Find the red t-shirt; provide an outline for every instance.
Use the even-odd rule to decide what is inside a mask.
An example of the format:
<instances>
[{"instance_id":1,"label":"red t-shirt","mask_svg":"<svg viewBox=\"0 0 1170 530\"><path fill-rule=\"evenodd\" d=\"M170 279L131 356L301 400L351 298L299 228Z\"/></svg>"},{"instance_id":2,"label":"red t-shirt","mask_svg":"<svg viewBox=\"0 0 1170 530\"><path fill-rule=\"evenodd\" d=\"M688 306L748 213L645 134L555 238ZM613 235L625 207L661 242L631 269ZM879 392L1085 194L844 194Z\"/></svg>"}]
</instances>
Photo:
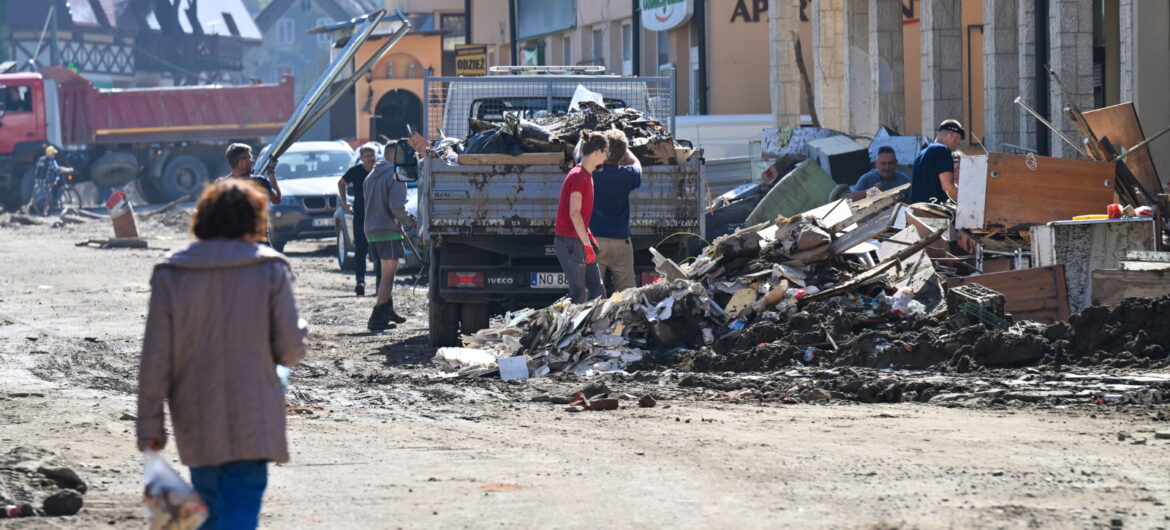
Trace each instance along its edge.
<instances>
[{"instance_id":1,"label":"red t-shirt","mask_svg":"<svg viewBox=\"0 0 1170 530\"><path fill-rule=\"evenodd\" d=\"M584 169L581 165L577 165L567 174L563 183L559 201L555 229L555 236L578 238L570 214L570 197L573 192L579 192L581 196L581 216L587 231L593 208L594 195L593 180L591 173Z\"/></svg>"}]
</instances>

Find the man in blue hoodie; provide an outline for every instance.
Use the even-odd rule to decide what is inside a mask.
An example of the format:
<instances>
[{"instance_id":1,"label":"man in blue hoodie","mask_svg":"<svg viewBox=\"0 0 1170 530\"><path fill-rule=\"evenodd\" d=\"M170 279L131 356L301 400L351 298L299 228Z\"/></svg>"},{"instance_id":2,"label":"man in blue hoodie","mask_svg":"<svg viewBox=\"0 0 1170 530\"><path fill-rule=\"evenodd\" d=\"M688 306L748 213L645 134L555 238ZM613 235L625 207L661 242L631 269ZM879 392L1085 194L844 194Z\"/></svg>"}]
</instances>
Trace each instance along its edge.
<instances>
[{"instance_id":1,"label":"man in blue hoodie","mask_svg":"<svg viewBox=\"0 0 1170 530\"><path fill-rule=\"evenodd\" d=\"M407 183L399 178L399 172L416 169L397 166L394 162L400 149L410 149L404 141L392 140L385 145L384 159L378 162L364 181L365 221L365 232L371 256L381 271L381 278L377 286L376 303L368 322L368 330L379 331L391 328L393 323L402 323L407 320L395 312L392 296L392 290L400 259L405 257L404 237L406 228L416 226L416 219L406 210L407 194Z\"/></svg>"}]
</instances>

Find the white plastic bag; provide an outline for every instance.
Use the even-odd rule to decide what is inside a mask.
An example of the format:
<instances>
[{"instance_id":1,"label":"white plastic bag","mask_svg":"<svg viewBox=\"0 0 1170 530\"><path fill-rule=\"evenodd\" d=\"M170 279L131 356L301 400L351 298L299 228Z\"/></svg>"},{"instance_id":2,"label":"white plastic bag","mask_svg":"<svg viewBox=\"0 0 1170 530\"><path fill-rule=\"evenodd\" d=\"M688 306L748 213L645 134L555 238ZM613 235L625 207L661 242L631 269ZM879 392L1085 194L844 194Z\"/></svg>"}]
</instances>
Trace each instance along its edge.
<instances>
[{"instance_id":1,"label":"white plastic bag","mask_svg":"<svg viewBox=\"0 0 1170 530\"><path fill-rule=\"evenodd\" d=\"M196 491L155 451L147 450L144 454L144 466L145 502L150 530L195 530L208 518L207 506Z\"/></svg>"}]
</instances>

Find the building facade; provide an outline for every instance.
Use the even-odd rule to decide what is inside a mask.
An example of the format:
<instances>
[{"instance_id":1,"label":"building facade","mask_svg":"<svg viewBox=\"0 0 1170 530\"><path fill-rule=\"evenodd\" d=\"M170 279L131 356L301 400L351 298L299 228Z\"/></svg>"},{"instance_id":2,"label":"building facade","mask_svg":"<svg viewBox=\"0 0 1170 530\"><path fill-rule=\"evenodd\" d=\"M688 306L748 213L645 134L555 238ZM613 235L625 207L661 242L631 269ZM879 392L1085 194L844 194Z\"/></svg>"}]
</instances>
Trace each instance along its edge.
<instances>
[{"instance_id":1,"label":"building facade","mask_svg":"<svg viewBox=\"0 0 1170 530\"><path fill-rule=\"evenodd\" d=\"M68 66L101 88L121 88L243 82L243 57L247 49L259 45L261 35L241 0L178 0L171 2L155 2L151 0L97 0L83 1L47 0L35 2L10 0L5 3L2 15L9 54L21 69L31 69L53 65Z\"/></svg>"},{"instance_id":2,"label":"building facade","mask_svg":"<svg viewBox=\"0 0 1170 530\"><path fill-rule=\"evenodd\" d=\"M651 76L674 76L676 90L677 115L722 114L766 114L770 112L767 1L758 0L470 0L470 42L488 45L488 65L601 65L611 74ZM515 24L509 23L514 14Z\"/></svg>"},{"instance_id":3,"label":"building facade","mask_svg":"<svg viewBox=\"0 0 1170 530\"><path fill-rule=\"evenodd\" d=\"M1148 135L1170 125L1170 100L1163 95L1170 82L1170 37L1164 29L1170 21L1170 3L1129 0L969 0L947 1L871 0L772 0L769 12L772 110L775 126L798 125L802 115L814 111L822 126L859 135L869 135L885 124L904 134L932 134L938 123L947 118L961 119L970 132L965 151L1028 151L1065 157L1080 157L1076 150L1015 103L1017 97L1070 139L1079 137L1062 110L1072 105L1084 111L1132 101ZM1170 137L1153 141L1150 151L1163 182L1170 178ZM810 99L794 50L799 39L811 94ZM1045 70L1050 65L1065 89Z\"/></svg>"},{"instance_id":4,"label":"building facade","mask_svg":"<svg viewBox=\"0 0 1170 530\"><path fill-rule=\"evenodd\" d=\"M261 44L245 54L245 67L248 74L266 83L277 83L284 76L289 75L295 78L295 99L299 102L331 62L334 40L329 33L309 34L311 29L349 20L382 8L379 2L371 0L273 0L256 17L255 22L263 36ZM331 117L328 113L304 135L303 140L325 140L334 139L331 123Z\"/></svg>"}]
</instances>

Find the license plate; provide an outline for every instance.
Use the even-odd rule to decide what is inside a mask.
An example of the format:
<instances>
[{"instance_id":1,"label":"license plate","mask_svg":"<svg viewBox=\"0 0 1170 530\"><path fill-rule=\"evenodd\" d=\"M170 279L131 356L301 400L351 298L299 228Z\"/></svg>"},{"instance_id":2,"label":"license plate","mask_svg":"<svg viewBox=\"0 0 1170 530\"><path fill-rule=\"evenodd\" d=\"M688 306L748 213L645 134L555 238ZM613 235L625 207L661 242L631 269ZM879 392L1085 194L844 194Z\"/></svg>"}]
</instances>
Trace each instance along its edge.
<instances>
[{"instance_id":1,"label":"license plate","mask_svg":"<svg viewBox=\"0 0 1170 530\"><path fill-rule=\"evenodd\" d=\"M568 285L564 272L535 272L531 274L531 287L543 289L567 289Z\"/></svg>"},{"instance_id":2,"label":"license plate","mask_svg":"<svg viewBox=\"0 0 1170 530\"><path fill-rule=\"evenodd\" d=\"M334 226L334 218L316 218L312 220L312 227L330 227Z\"/></svg>"}]
</instances>

